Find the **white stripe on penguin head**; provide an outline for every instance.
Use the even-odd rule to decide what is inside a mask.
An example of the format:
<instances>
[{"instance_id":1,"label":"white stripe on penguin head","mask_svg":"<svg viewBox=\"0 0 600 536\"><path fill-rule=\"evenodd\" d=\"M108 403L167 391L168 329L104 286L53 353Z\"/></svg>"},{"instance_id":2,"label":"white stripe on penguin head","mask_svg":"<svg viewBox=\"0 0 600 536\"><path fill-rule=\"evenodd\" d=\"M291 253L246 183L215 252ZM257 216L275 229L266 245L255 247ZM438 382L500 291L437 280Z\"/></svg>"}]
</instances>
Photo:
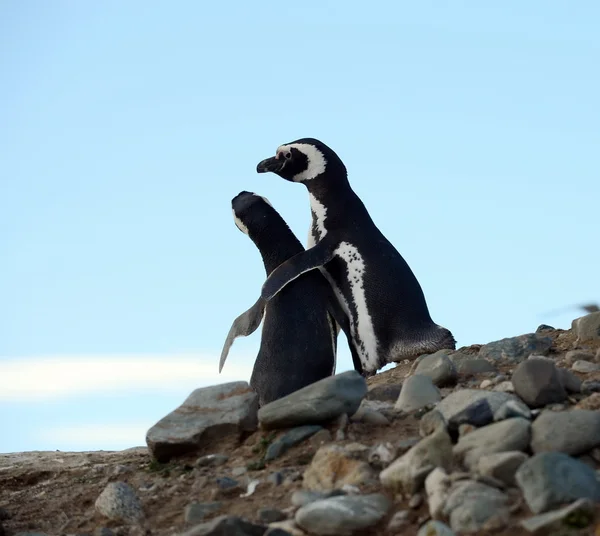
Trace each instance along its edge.
<instances>
[{"instance_id":1,"label":"white stripe on penguin head","mask_svg":"<svg viewBox=\"0 0 600 536\"><path fill-rule=\"evenodd\" d=\"M237 226L239 230L243 232L244 234L249 235L249 233L248 229L245 225L238 217L234 209L232 209L232 212L235 225Z\"/></svg>"},{"instance_id":2,"label":"white stripe on penguin head","mask_svg":"<svg viewBox=\"0 0 600 536\"><path fill-rule=\"evenodd\" d=\"M313 145L300 143L295 143L278 147L276 153L278 156L280 152L294 148L306 155L307 159L307 165L306 169L295 175L292 180L295 182L302 182L314 179L325 172L327 162L322 152Z\"/></svg>"}]
</instances>

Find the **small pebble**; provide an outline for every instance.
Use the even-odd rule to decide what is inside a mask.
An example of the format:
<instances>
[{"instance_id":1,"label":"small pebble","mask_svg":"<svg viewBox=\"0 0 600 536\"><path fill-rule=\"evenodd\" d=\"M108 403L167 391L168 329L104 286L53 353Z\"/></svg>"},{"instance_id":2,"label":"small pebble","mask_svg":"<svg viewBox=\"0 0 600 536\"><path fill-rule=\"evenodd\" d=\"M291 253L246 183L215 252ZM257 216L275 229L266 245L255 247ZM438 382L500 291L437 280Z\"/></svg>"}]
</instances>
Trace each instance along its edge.
<instances>
[{"instance_id":1,"label":"small pebble","mask_svg":"<svg viewBox=\"0 0 600 536\"><path fill-rule=\"evenodd\" d=\"M424 499L422 494L418 493L417 493L413 495L412 496L409 501L409 508L414 509L418 509L422 504Z\"/></svg>"},{"instance_id":2,"label":"small pebble","mask_svg":"<svg viewBox=\"0 0 600 536\"><path fill-rule=\"evenodd\" d=\"M219 454L211 454L200 457L196 462L197 467L214 467L219 466L224 464L228 461L229 457L225 455Z\"/></svg>"},{"instance_id":3,"label":"small pebble","mask_svg":"<svg viewBox=\"0 0 600 536\"><path fill-rule=\"evenodd\" d=\"M578 360L572 366L573 371L586 374L600 371L600 364L593 363L588 361Z\"/></svg>"},{"instance_id":4,"label":"small pebble","mask_svg":"<svg viewBox=\"0 0 600 536\"><path fill-rule=\"evenodd\" d=\"M287 516L281 511L277 509L269 508L263 508L258 511L258 517L261 523L267 524L278 522L287 519Z\"/></svg>"}]
</instances>

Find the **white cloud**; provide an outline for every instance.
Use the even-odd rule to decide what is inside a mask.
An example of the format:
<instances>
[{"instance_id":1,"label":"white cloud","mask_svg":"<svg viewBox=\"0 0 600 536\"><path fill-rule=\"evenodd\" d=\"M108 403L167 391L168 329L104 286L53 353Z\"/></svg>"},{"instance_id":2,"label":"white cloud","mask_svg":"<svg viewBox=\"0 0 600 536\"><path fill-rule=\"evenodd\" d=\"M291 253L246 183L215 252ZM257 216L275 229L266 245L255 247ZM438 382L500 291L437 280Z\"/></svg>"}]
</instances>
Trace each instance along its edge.
<instances>
[{"instance_id":1,"label":"white cloud","mask_svg":"<svg viewBox=\"0 0 600 536\"><path fill-rule=\"evenodd\" d=\"M214 356L198 355L101 355L95 356L85 355L83 356L62 356L15 358L1 358L0 363L0 401L34 401L118 390L147 389L165 391L191 390L199 387L240 380L249 381L255 359L240 359L245 364L229 363L222 373L218 374L218 358Z\"/></svg>"}]
</instances>

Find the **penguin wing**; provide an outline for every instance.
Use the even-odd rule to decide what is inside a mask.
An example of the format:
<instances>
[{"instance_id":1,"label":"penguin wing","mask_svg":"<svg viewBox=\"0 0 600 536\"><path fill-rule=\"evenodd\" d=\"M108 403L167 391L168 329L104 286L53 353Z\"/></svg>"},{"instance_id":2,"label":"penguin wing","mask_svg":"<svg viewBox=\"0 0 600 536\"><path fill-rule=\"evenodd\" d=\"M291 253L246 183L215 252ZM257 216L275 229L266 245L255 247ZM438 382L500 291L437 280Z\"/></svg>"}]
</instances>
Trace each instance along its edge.
<instances>
[{"instance_id":1,"label":"penguin wing","mask_svg":"<svg viewBox=\"0 0 600 536\"><path fill-rule=\"evenodd\" d=\"M234 321L230 329L222 350L219 365L219 373L221 373L224 364L228 355L229 350L235 339L240 336L247 336L251 334L257 329L261 322L263 317L266 304L265 300L259 298L252 307L237 317Z\"/></svg>"},{"instance_id":2,"label":"penguin wing","mask_svg":"<svg viewBox=\"0 0 600 536\"><path fill-rule=\"evenodd\" d=\"M363 373L363 369L362 364L352 340L352 334L351 334L349 318L341 306L330 285L329 287L330 291L328 298L328 311L343 331L346 336L348 344L351 354L354 367L357 372L362 375Z\"/></svg>"},{"instance_id":3,"label":"penguin wing","mask_svg":"<svg viewBox=\"0 0 600 536\"><path fill-rule=\"evenodd\" d=\"M322 266L333 259L338 242L330 239L326 236L313 247L297 254L287 260L277 267L269 276L262 287L261 296L264 300L269 301L289 283L304 273Z\"/></svg>"}]
</instances>

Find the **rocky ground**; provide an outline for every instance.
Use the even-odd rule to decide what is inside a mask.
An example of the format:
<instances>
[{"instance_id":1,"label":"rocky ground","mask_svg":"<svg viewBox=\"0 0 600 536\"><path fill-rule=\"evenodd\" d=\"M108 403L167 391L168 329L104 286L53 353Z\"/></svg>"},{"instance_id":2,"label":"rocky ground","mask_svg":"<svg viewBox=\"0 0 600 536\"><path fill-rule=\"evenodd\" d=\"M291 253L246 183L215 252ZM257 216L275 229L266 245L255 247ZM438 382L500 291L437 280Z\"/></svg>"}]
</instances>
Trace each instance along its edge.
<instances>
[{"instance_id":1,"label":"rocky ground","mask_svg":"<svg viewBox=\"0 0 600 536\"><path fill-rule=\"evenodd\" d=\"M32 452L0 455L0 534L93 535L271 535L365 535L448 536L464 534L519 536L527 534L600 535L600 311L575 320L570 331L541 326L535 333L425 356L365 380L353 371L335 375L257 410L256 397L243 381L195 390L183 404L148 431L148 446L117 452Z\"/></svg>"}]
</instances>

